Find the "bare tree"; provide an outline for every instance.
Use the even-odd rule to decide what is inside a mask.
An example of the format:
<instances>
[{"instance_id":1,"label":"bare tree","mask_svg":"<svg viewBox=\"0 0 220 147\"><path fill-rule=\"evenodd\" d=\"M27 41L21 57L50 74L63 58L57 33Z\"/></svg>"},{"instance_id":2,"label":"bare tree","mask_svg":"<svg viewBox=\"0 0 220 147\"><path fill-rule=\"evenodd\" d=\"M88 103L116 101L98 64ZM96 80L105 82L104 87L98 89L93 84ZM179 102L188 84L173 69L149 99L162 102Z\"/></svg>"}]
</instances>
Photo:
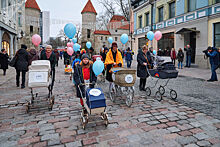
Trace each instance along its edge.
<instances>
[{"instance_id":1,"label":"bare tree","mask_svg":"<svg viewBox=\"0 0 220 147\"><path fill-rule=\"evenodd\" d=\"M108 29L108 25L110 18L111 17L106 17L108 12L107 11L104 13L102 13L97 17L96 22L96 29L101 30L107 30Z\"/></svg>"},{"instance_id":2,"label":"bare tree","mask_svg":"<svg viewBox=\"0 0 220 147\"><path fill-rule=\"evenodd\" d=\"M116 5L120 7L120 11L124 16L127 20L130 20L129 11L129 6L130 8L128 0L114 0Z\"/></svg>"},{"instance_id":3,"label":"bare tree","mask_svg":"<svg viewBox=\"0 0 220 147\"><path fill-rule=\"evenodd\" d=\"M116 6L114 1L112 0L99 0L99 2L103 5L106 10L106 13L104 13L108 16L107 17L111 18L112 16L116 14Z\"/></svg>"},{"instance_id":4,"label":"bare tree","mask_svg":"<svg viewBox=\"0 0 220 147\"><path fill-rule=\"evenodd\" d=\"M75 37L77 38L78 41L78 43L81 37L81 24L80 23L76 25L76 33Z\"/></svg>"}]
</instances>

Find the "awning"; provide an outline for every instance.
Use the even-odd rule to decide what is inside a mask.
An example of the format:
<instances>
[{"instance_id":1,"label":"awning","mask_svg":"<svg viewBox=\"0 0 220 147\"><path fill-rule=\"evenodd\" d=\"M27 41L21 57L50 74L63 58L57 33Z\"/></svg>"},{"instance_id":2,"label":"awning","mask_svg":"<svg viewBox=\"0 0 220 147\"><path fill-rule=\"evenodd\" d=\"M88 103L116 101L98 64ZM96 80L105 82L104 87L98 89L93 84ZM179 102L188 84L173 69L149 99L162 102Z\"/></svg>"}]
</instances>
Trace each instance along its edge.
<instances>
[{"instance_id":1,"label":"awning","mask_svg":"<svg viewBox=\"0 0 220 147\"><path fill-rule=\"evenodd\" d=\"M192 33L191 32L199 33L200 31L194 29L188 28L183 28L176 32L176 34Z\"/></svg>"}]
</instances>

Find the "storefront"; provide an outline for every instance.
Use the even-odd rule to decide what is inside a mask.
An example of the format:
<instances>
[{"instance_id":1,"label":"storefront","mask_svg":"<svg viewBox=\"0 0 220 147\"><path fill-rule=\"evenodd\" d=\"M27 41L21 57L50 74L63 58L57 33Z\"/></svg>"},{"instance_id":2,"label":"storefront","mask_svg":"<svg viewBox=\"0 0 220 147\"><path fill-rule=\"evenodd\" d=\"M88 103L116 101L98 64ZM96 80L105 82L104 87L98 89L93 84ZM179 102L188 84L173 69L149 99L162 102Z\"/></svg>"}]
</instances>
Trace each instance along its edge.
<instances>
[{"instance_id":1,"label":"storefront","mask_svg":"<svg viewBox=\"0 0 220 147\"><path fill-rule=\"evenodd\" d=\"M171 33L165 33L161 36L163 37L158 41L158 49L160 53L161 51L160 55L164 56L168 56L171 54L169 54L172 48L174 48L174 32L169 32Z\"/></svg>"}]
</instances>

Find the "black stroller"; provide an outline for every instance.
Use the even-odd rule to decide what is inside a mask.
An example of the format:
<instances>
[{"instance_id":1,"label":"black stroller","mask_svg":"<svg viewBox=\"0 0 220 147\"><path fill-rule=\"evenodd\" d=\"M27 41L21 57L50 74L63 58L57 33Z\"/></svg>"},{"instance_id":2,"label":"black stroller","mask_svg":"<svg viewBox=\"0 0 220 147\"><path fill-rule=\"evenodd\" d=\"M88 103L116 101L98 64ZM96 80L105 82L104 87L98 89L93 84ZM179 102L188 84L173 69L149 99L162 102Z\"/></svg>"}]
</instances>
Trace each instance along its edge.
<instances>
[{"instance_id":1,"label":"black stroller","mask_svg":"<svg viewBox=\"0 0 220 147\"><path fill-rule=\"evenodd\" d=\"M154 86L146 88L146 92L147 96L150 96L151 94L151 88L155 88L159 81L160 80L166 80L166 83L164 85L160 85L158 89L158 90L155 95L157 100L160 101L162 100L163 96L165 93L165 89L167 86L171 78L172 79L177 78L178 74L178 72L175 67L173 63L172 63L168 57L155 57L155 65L156 65L154 69L148 69L147 67L147 71L149 75L152 79L153 81L155 77L157 79ZM177 92L175 90L168 88L170 91L170 96L174 101L177 97Z\"/></svg>"}]
</instances>

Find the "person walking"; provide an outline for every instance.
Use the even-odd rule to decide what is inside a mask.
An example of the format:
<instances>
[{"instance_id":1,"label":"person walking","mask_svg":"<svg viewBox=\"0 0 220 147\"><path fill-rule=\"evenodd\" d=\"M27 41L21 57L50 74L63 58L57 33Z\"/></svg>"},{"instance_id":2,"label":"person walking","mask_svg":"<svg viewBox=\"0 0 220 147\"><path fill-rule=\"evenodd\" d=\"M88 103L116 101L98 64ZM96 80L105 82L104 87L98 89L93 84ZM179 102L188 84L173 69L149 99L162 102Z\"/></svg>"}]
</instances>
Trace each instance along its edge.
<instances>
[{"instance_id":1,"label":"person walking","mask_svg":"<svg viewBox=\"0 0 220 147\"><path fill-rule=\"evenodd\" d=\"M28 59L29 57L28 64L29 65L31 65L32 61L37 60L39 60L39 57L35 48L31 48L29 52Z\"/></svg>"},{"instance_id":2,"label":"person walking","mask_svg":"<svg viewBox=\"0 0 220 147\"><path fill-rule=\"evenodd\" d=\"M19 87L20 81L20 73L22 73L22 80L21 89L24 89L25 87L25 79L26 73L28 70L28 52L25 50L27 50L27 46L23 44L21 45L21 49L18 50L15 56L16 56L15 68L16 70L16 83L17 87Z\"/></svg>"},{"instance_id":3,"label":"person walking","mask_svg":"<svg viewBox=\"0 0 220 147\"><path fill-rule=\"evenodd\" d=\"M93 47L92 47L88 50L88 54L91 61L94 54L95 56L96 54L96 52L95 52Z\"/></svg>"},{"instance_id":4,"label":"person walking","mask_svg":"<svg viewBox=\"0 0 220 147\"><path fill-rule=\"evenodd\" d=\"M55 48L54 52L56 56L56 65L58 68L59 57L60 55L57 48L56 50Z\"/></svg>"},{"instance_id":5,"label":"person walking","mask_svg":"<svg viewBox=\"0 0 220 147\"><path fill-rule=\"evenodd\" d=\"M187 45L186 49L185 47L184 50L185 52L186 50L186 66L184 66L190 68L191 66L191 60L192 50L190 46L191 45Z\"/></svg>"},{"instance_id":6,"label":"person walking","mask_svg":"<svg viewBox=\"0 0 220 147\"><path fill-rule=\"evenodd\" d=\"M127 68L131 68L132 61L133 59L133 55L131 50L129 46L127 50L125 53L125 59L127 63Z\"/></svg>"},{"instance_id":7,"label":"person walking","mask_svg":"<svg viewBox=\"0 0 220 147\"><path fill-rule=\"evenodd\" d=\"M97 80L97 78L94 73L92 68L93 64L93 62L89 60L89 56L86 54L85 54L81 56L82 62L76 64L75 70L74 73L74 80L76 84L77 97L80 98L80 102L83 108L84 114L86 114L86 110L84 106L83 99L81 98L85 97L85 86L81 84L88 83L93 83L91 84L90 84L90 88L94 88L95 84Z\"/></svg>"},{"instance_id":8,"label":"person walking","mask_svg":"<svg viewBox=\"0 0 220 147\"><path fill-rule=\"evenodd\" d=\"M8 61L9 57L5 49L2 49L0 53L0 69L4 70L3 71L3 75L5 76L6 75L6 71L8 68Z\"/></svg>"},{"instance_id":9,"label":"person walking","mask_svg":"<svg viewBox=\"0 0 220 147\"><path fill-rule=\"evenodd\" d=\"M63 56L63 51L60 51L60 55L61 61Z\"/></svg>"},{"instance_id":10,"label":"person walking","mask_svg":"<svg viewBox=\"0 0 220 147\"><path fill-rule=\"evenodd\" d=\"M42 55L40 60L49 60L50 62L51 67L51 71L50 75L52 76L52 88L54 86L55 76L55 67L57 62L56 61L56 56L54 52L52 50L52 46L51 45L47 45L46 48L46 50Z\"/></svg>"},{"instance_id":11,"label":"person walking","mask_svg":"<svg viewBox=\"0 0 220 147\"><path fill-rule=\"evenodd\" d=\"M108 82L113 82L111 69L114 67L123 67L123 61L121 53L118 49L117 47L118 47L116 42L113 42L112 45L112 47L108 52L106 56L105 63L107 71L106 76L106 80L110 81Z\"/></svg>"},{"instance_id":12,"label":"person walking","mask_svg":"<svg viewBox=\"0 0 220 147\"><path fill-rule=\"evenodd\" d=\"M205 53L207 57L209 57L210 62L211 66L211 74L212 72L211 77L209 80L206 81L211 82L218 81L216 71L219 65L219 55L218 50L214 47L207 47L209 48L205 51L203 52Z\"/></svg>"},{"instance_id":13,"label":"person walking","mask_svg":"<svg viewBox=\"0 0 220 147\"><path fill-rule=\"evenodd\" d=\"M147 54L148 50L147 46L145 44L142 48L142 50L139 50L137 57L137 63L138 61L137 70L137 75L140 79L139 90L141 91L145 91L146 81L149 76L148 71L147 73L147 68L150 69L151 69L151 62L150 64L151 59L150 54Z\"/></svg>"},{"instance_id":14,"label":"person walking","mask_svg":"<svg viewBox=\"0 0 220 147\"><path fill-rule=\"evenodd\" d=\"M180 69L181 68L182 70L182 65L184 58L184 54L182 48L179 48L177 56L178 62L178 69Z\"/></svg>"},{"instance_id":15,"label":"person walking","mask_svg":"<svg viewBox=\"0 0 220 147\"><path fill-rule=\"evenodd\" d=\"M170 55L171 57L172 62L174 65L175 67L176 54L175 48L172 48L171 51Z\"/></svg>"}]
</instances>

